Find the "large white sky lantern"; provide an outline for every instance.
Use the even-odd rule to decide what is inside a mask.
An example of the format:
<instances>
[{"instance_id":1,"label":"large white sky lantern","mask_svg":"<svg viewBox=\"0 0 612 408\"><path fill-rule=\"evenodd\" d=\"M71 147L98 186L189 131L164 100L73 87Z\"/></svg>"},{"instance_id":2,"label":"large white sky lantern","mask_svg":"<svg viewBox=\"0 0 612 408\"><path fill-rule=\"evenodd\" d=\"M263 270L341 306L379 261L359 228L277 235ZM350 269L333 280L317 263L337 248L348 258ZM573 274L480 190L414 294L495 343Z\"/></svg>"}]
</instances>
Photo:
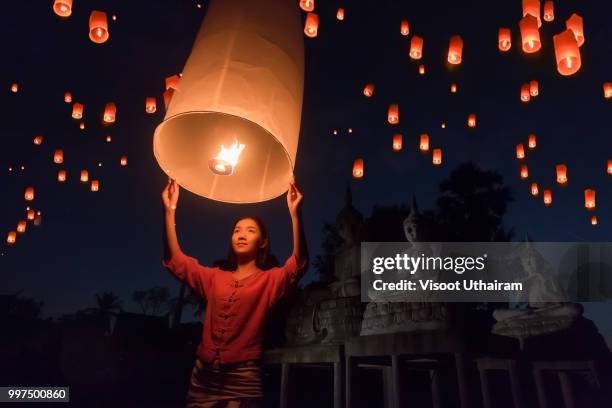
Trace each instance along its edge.
<instances>
[{"instance_id":1,"label":"large white sky lantern","mask_svg":"<svg viewBox=\"0 0 612 408\"><path fill-rule=\"evenodd\" d=\"M163 121L154 132L154 154L161 168L184 188L196 194L218 201L237 203L252 203L273 199L286 191L293 172L300 130L304 77L304 61L303 36L298 2L286 0L212 0L182 73L179 90L175 91Z\"/></svg>"}]
</instances>

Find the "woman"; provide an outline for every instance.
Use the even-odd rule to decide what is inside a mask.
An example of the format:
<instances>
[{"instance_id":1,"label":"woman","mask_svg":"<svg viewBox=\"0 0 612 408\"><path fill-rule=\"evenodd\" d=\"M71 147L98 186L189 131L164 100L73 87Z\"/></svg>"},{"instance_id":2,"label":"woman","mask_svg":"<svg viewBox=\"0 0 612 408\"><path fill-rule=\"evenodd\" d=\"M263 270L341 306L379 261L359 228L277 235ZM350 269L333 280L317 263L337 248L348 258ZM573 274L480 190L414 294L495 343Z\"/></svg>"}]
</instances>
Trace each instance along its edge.
<instances>
[{"instance_id":1,"label":"woman","mask_svg":"<svg viewBox=\"0 0 612 408\"><path fill-rule=\"evenodd\" d=\"M202 340L198 348L195 366L192 372L187 399L187 407L262 407L261 368L260 364L262 329L267 312L300 280L308 267L308 256L300 208L303 196L293 181L288 185L287 202L293 226L293 252L283 266L267 269L270 246L270 240L264 224L256 217L243 217L234 224L226 270L200 265L197 260L184 254L179 246L175 226L175 215L179 194L179 185L170 178L162 194L165 211L164 257L163 265L177 278L189 286L207 300Z\"/></svg>"}]
</instances>

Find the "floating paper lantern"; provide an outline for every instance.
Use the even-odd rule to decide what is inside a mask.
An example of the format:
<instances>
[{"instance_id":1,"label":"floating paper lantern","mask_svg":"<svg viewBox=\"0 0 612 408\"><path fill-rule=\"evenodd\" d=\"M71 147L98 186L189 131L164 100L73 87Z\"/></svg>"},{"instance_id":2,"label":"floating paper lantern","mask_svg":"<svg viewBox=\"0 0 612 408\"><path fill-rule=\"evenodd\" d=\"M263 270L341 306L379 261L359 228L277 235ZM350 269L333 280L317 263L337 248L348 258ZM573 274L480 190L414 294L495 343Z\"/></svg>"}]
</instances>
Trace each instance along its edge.
<instances>
[{"instance_id":1,"label":"floating paper lantern","mask_svg":"<svg viewBox=\"0 0 612 408\"><path fill-rule=\"evenodd\" d=\"M89 175L88 170L81 170L80 175L80 181L83 183L87 183L89 180Z\"/></svg>"},{"instance_id":2,"label":"floating paper lantern","mask_svg":"<svg viewBox=\"0 0 612 408\"><path fill-rule=\"evenodd\" d=\"M27 219L30 220L34 220L35 216L35 211L31 209L28 209L27 212Z\"/></svg>"},{"instance_id":3,"label":"floating paper lantern","mask_svg":"<svg viewBox=\"0 0 612 408\"><path fill-rule=\"evenodd\" d=\"M498 38L498 47L500 51L505 52L509 51L511 48L512 43L511 42L511 32L509 28L501 28L499 29Z\"/></svg>"},{"instance_id":4,"label":"floating paper lantern","mask_svg":"<svg viewBox=\"0 0 612 408\"><path fill-rule=\"evenodd\" d=\"M40 210L36 215L33 222L34 225L37 226L41 225L42 220L42 216L40 212Z\"/></svg>"},{"instance_id":5,"label":"floating paper lantern","mask_svg":"<svg viewBox=\"0 0 612 408\"><path fill-rule=\"evenodd\" d=\"M59 169L57 178L59 182L65 182L66 180L66 170L60 170Z\"/></svg>"},{"instance_id":6,"label":"floating paper lantern","mask_svg":"<svg viewBox=\"0 0 612 408\"><path fill-rule=\"evenodd\" d=\"M422 38L418 36L414 35L411 40L409 54L412 59L418 60L422 58L423 44L423 38Z\"/></svg>"},{"instance_id":7,"label":"floating paper lantern","mask_svg":"<svg viewBox=\"0 0 612 408\"><path fill-rule=\"evenodd\" d=\"M72 96L70 92L65 92L64 98L64 102L67 103L71 103L72 101Z\"/></svg>"},{"instance_id":8,"label":"floating paper lantern","mask_svg":"<svg viewBox=\"0 0 612 408\"><path fill-rule=\"evenodd\" d=\"M54 163L59 164L63 163L63 159L64 159L63 155L63 151L59 149L56 149L54 153L54 157L53 159Z\"/></svg>"},{"instance_id":9,"label":"floating paper lantern","mask_svg":"<svg viewBox=\"0 0 612 408\"><path fill-rule=\"evenodd\" d=\"M544 2L543 20L547 22L552 22L554 19L554 5L553 1L549 0L548 0Z\"/></svg>"},{"instance_id":10,"label":"floating paper lantern","mask_svg":"<svg viewBox=\"0 0 612 408\"><path fill-rule=\"evenodd\" d=\"M596 194L595 190L591 189L585 189L584 193L585 197L585 207L587 210L591 210L595 209L596 205L595 199L596 195Z\"/></svg>"},{"instance_id":11,"label":"floating paper lantern","mask_svg":"<svg viewBox=\"0 0 612 408\"><path fill-rule=\"evenodd\" d=\"M441 123L441 127L442 129L446 128L446 126L444 122Z\"/></svg>"},{"instance_id":12,"label":"floating paper lantern","mask_svg":"<svg viewBox=\"0 0 612 408\"><path fill-rule=\"evenodd\" d=\"M604 98L608 99L612 98L612 82L607 82L603 84L603 86Z\"/></svg>"},{"instance_id":13,"label":"floating paper lantern","mask_svg":"<svg viewBox=\"0 0 612 408\"><path fill-rule=\"evenodd\" d=\"M34 144L37 145L41 145L43 140L43 137L41 136L36 136L33 141Z\"/></svg>"},{"instance_id":14,"label":"floating paper lantern","mask_svg":"<svg viewBox=\"0 0 612 408\"><path fill-rule=\"evenodd\" d=\"M525 158L525 152L523 144L517 144L516 147L516 158L520 160Z\"/></svg>"},{"instance_id":15,"label":"floating paper lantern","mask_svg":"<svg viewBox=\"0 0 612 408\"><path fill-rule=\"evenodd\" d=\"M11 86L11 90L13 93L17 93L19 89L19 87L17 83L13 83Z\"/></svg>"},{"instance_id":16,"label":"floating paper lantern","mask_svg":"<svg viewBox=\"0 0 612 408\"><path fill-rule=\"evenodd\" d=\"M393 136L393 140L392 145L393 151L400 151L402 148L402 135L400 134L396 134Z\"/></svg>"},{"instance_id":17,"label":"floating paper lantern","mask_svg":"<svg viewBox=\"0 0 612 408\"><path fill-rule=\"evenodd\" d=\"M399 109L398 104L390 104L390 105L388 109L388 123L393 124L395 124L394 125L399 123Z\"/></svg>"},{"instance_id":18,"label":"floating paper lantern","mask_svg":"<svg viewBox=\"0 0 612 408\"><path fill-rule=\"evenodd\" d=\"M92 42L99 44L106 42L108 40L109 36L107 17L106 13L101 11L93 10L90 15L89 22L89 37Z\"/></svg>"},{"instance_id":19,"label":"floating paper lantern","mask_svg":"<svg viewBox=\"0 0 612 408\"><path fill-rule=\"evenodd\" d=\"M433 165L439 166L442 162L442 150L438 148L437 149L433 149L432 161Z\"/></svg>"},{"instance_id":20,"label":"floating paper lantern","mask_svg":"<svg viewBox=\"0 0 612 408\"><path fill-rule=\"evenodd\" d=\"M127 156L122 156L120 159L120 165L123 166L127 166L128 161Z\"/></svg>"},{"instance_id":21,"label":"floating paper lantern","mask_svg":"<svg viewBox=\"0 0 612 408\"><path fill-rule=\"evenodd\" d=\"M521 164L520 169L520 177L522 180L526 180L529 176L528 167L526 164Z\"/></svg>"},{"instance_id":22,"label":"floating paper lantern","mask_svg":"<svg viewBox=\"0 0 612 408\"><path fill-rule=\"evenodd\" d=\"M534 53L540 50L541 46L540 35L538 27L538 19L530 14L528 14L521 19L519 25L521 34L522 44L522 48L525 53Z\"/></svg>"},{"instance_id":23,"label":"floating paper lantern","mask_svg":"<svg viewBox=\"0 0 612 408\"><path fill-rule=\"evenodd\" d=\"M610 175L612 175L612 160L608 160L607 163L607 173Z\"/></svg>"},{"instance_id":24,"label":"floating paper lantern","mask_svg":"<svg viewBox=\"0 0 612 408\"><path fill-rule=\"evenodd\" d=\"M171 89L176 90L178 91L180 87L180 76L175 74L166 78L165 79L165 89L167 90Z\"/></svg>"},{"instance_id":25,"label":"floating paper lantern","mask_svg":"<svg viewBox=\"0 0 612 408\"><path fill-rule=\"evenodd\" d=\"M366 85L363 90L363 94L367 97L372 97L374 92L375 86L374 84L370 83Z\"/></svg>"},{"instance_id":26,"label":"floating paper lantern","mask_svg":"<svg viewBox=\"0 0 612 408\"><path fill-rule=\"evenodd\" d=\"M537 23L538 29L542 24L540 17L540 0L523 0L523 17L527 16L528 14L531 15L537 19Z\"/></svg>"},{"instance_id":27,"label":"floating paper lantern","mask_svg":"<svg viewBox=\"0 0 612 408\"><path fill-rule=\"evenodd\" d=\"M300 3L300 8L306 12L310 12L314 10L315 4L314 0L301 0Z\"/></svg>"},{"instance_id":28,"label":"floating paper lantern","mask_svg":"<svg viewBox=\"0 0 612 408\"><path fill-rule=\"evenodd\" d=\"M410 31L409 28L409 23L407 20L403 20L402 22L401 20L400 31L403 36L408 36Z\"/></svg>"},{"instance_id":29,"label":"floating paper lantern","mask_svg":"<svg viewBox=\"0 0 612 408\"><path fill-rule=\"evenodd\" d=\"M567 175L567 166L563 164L560 164L556 165L556 179L558 184L563 186L567 185L568 180Z\"/></svg>"},{"instance_id":30,"label":"floating paper lantern","mask_svg":"<svg viewBox=\"0 0 612 408\"><path fill-rule=\"evenodd\" d=\"M151 114L156 112L156 98L154 97L147 97L145 103L145 109L147 113Z\"/></svg>"},{"instance_id":31,"label":"floating paper lantern","mask_svg":"<svg viewBox=\"0 0 612 408\"><path fill-rule=\"evenodd\" d=\"M452 93L456 93L457 91L457 85L454 83L452 83L450 87L451 94Z\"/></svg>"},{"instance_id":32,"label":"floating paper lantern","mask_svg":"<svg viewBox=\"0 0 612 408\"><path fill-rule=\"evenodd\" d=\"M359 179L363 178L364 174L364 164L363 159L355 159L353 166L352 174L355 179Z\"/></svg>"},{"instance_id":33,"label":"floating paper lantern","mask_svg":"<svg viewBox=\"0 0 612 408\"><path fill-rule=\"evenodd\" d=\"M79 127L82 131L83 130L85 129L85 124L84 122L80 122Z\"/></svg>"},{"instance_id":34,"label":"floating paper lantern","mask_svg":"<svg viewBox=\"0 0 612 408\"><path fill-rule=\"evenodd\" d=\"M521 101L525 103L529 102L531 98L530 89L529 84L524 84L521 86L520 97Z\"/></svg>"},{"instance_id":35,"label":"floating paper lantern","mask_svg":"<svg viewBox=\"0 0 612 408\"><path fill-rule=\"evenodd\" d=\"M76 102L73 105L72 114L72 118L77 119L82 119L83 115L84 106L80 103Z\"/></svg>"},{"instance_id":36,"label":"floating paper lantern","mask_svg":"<svg viewBox=\"0 0 612 408\"><path fill-rule=\"evenodd\" d=\"M33 187L29 187L27 188L26 189L24 195L25 200L28 201L33 201L35 196L34 189Z\"/></svg>"},{"instance_id":37,"label":"floating paper lantern","mask_svg":"<svg viewBox=\"0 0 612 408\"><path fill-rule=\"evenodd\" d=\"M318 14L314 13L308 13L306 19L305 23L304 32L307 36L313 38L317 36L318 32L318 27L319 21Z\"/></svg>"},{"instance_id":38,"label":"floating paper lantern","mask_svg":"<svg viewBox=\"0 0 612 408\"><path fill-rule=\"evenodd\" d=\"M103 116L103 122L107 124L114 123L116 119L116 107L115 103L111 102L110 102L105 105L105 108Z\"/></svg>"},{"instance_id":39,"label":"floating paper lantern","mask_svg":"<svg viewBox=\"0 0 612 408\"><path fill-rule=\"evenodd\" d=\"M468 127L472 128L476 127L476 115L474 114L470 114L468 117L468 122L467 120Z\"/></svg>"},{"instance_id":40,"label":"floating paper lantern","mask_svg":"<svg viewBox=\"0 0 612 408\"><path fill-rule=\"evenodd\" d=\"M562 75L567 76L575 73L581 68L581 59L579 47L575 36L572 30L567 30L557 35L554 35L553 38L558 72Z\"/></svg>"},{"instance_id":41,"label":"floating paper lantern","mask_svg":"<svg viewBox=\"0 0 612 408\"><path fill-rule=\"evenodd\" d=\"M99 191L99 181L97 180L92 180L91 182L91 186L90 190L93 192L95 192Z\"/></svg>"},{"instance_id":42,"label":"floating paper lantern","mask_svg":"<svg viewBox=\"0 0 612 408\"><path fill-rule=\"evenodd\" d=\"M10 231L8 234L7 239L7 243L11 245L15 243L16 241L16 232L14 231Z\"/></svg>"},{"instance_id":43,"label":"floating paper lantern","mask_svg":"<svg viewBox=\"0 0 612 408\"><path fill-rule=\"evenodd\" d=\"M300 11L297 2L281 0L235 0L211 2L194 42L194 46L182 70L180 91L174 92L163 122L155 130L153 149L160 168L184 188L198 195L218 201L237 203L254 203L273 199L286 192L293 173L299 139L304 83L304 42ZM236 152L241 144L245 146L231 175L221 175L209 167L210 159L218 157L222 146L231 146L237 139Z\"/></svg>"},{"instance_id":44,"label":"floating paper lantern","mask_svg":"<svg viewBox=\"0 0 612 408\"><path fill-rule=\"evenodd\" d=\"M350 128L347 130L349 134L353 132L352 128Z\"/></svg>"},{"instance_id":45,"label":"floating paper lantern","mask_svg":"<svg viewBox=\"0 0 612 408\"><path fill-rule=\"evenodd\" d=\"M529 83L529 92L532 97L535 97L539 95L539 85L537 80L531 80Z\"/></svg>"},{"instance_id":46,"label":"floating paper lantern","mask_svg":"<svg viewBox=\"0 0 612 408\"><path fill-rule=\"evenodd\" d=\"M534 182L534 183L531 184L531 188L530 189L531 193L533 196L537 196L539 193L539 189L538 184Z\"/></svg>"},{"instance_id":47,"label":"floating paper lantern","mask_svg":"<svg viewBox=\"0 0 612 408\"><path fill-rule=\"evenodd\" d=\"M172 89L167 89L163 94L164 105L166 110L168 110L169 105L172 99L173 93L174 95L174 90Z\"/></svg>"},{"instance_id":48,"label":"floating paper lantern","mask_svg":"<svg viewBox=\"0 0 612 408\"><path fill-rule=\"evenodd\" d=\"M530 149L534 149L535 148L537 144L536 135L534 134L530 134L528 137L528 146Z\"/></svg>"},{"instance_id":49,"label":"floating paper lantern","mask_svg":"<svg viewBox=\"0 0 612 408\"><path fill-rule=\"evenodd\" d=\"M420 75L424 75L425 73L425 66L422 64L420 64L418 68L419 72Z\"/></svg>"},{"instance_id":50,"label":"floating paper lantern","mask_svg":"<svg viewBox=\"0 0 612 408\"><path fill-rule=\"evenodd\" d=\"M26 232L26 230L27 222L22 220L18 222L17 228L16 230L17 232L22 234Z\"/></svg>"},{"instance_id":51,"label":"floating paper lantern","mask_svg":"<svg viewBox=\"0 0 612 408\"><path fill-rule=\"evenodd\" d=\"M73 1L71 0L55 0L53 5L53 9L56 14L61 17L69 17L72 13L72 5Z\"/></svg>"},{"instance_id":52,"label":"floating paper lantern","mask_svg":"<svg viewBox=\"0 0 612 408\"><path fill-rule=\"evenodd\" d=\"M543 191L543 201L545 206L547 207L551 205L552 203L552 192L550 189L546 189L544 190Z\"/></svg>"},{"instance_id":53,"label":"floating paper lantern","mask_svg":"<svg viewBox=\"0 0 612 408\"><path fill-rule=\"evenodd\" d=\"M424 153L425 153L429 151L429 135L427 134L422 134L420 135L419 150Z\"/></svg>"},{"instance_id":54,"label":"floating paper lantern","mask_svg":"<svg viewBox=\"0 0 612 408\"><path fill-rule=\"evenodd\" d=\"M574 13L566 22L566 28L574 33L577 42L579 47L583 45L585 41L584 35L583 24L583 19L578 14Z\"/></svg>"},{"instance_id":55,"label":"floating paper lantern","mask_svg":"<svg viewBox=\"0 0 612 408\"><path fill-rule=\"evenodd\" d=\"M107 135L106 138L106 142L109 143L112 141L112 137L109 135Z\"/></svg>"},{"instance_id":56,"label":"floating paper lantern","mask_svg":"<svg viewBox=\"0 0 612 408\"><path fill-rule=\"evenodd\" d=\"M451 37L449 45L448 56L447 60L451 64L459 64L462 62L462 58L463 42L461 36L457 35Z\"/></svg>"},{"instance_id":57,"label":"floating paper lantern","mask_svg":"<svg viewBox=\"0 0 612 408\"><path fill-rule=\"evenodd\" d=\"M336 15L336 17L339 21L343 21L345 17L345 12L344 8L338 8Z\"/></svg>"},{"instance_id":58,"label":"floating paper lantern","mask_svg":"<svg viewBox=\"0 0 612 408\"><path fill-rule=\"evenodd\" d=\"M591 224L594 226L598 224L598 220L596 215L593 215L591 218Z\"/></svg>"}]
</instances>

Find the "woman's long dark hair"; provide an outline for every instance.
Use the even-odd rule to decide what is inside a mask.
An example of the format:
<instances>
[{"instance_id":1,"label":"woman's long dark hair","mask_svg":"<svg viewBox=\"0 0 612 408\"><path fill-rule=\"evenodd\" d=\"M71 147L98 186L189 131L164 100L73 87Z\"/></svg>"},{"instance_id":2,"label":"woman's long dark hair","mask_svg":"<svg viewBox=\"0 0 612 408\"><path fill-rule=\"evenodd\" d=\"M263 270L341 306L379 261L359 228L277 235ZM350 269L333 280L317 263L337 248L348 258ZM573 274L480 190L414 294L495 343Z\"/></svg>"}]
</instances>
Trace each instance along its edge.
<instances>
[{"instance_id":1,"label":"woman's long dark hair","mask_svg":"<svg viewBox=\"0 0 612 408\"><path fill-rule=\"evenodd\" d=\"M269 232L267 227L263 220L256 216L244 216L235 220L232 229L232 234L238 222L244 219L251 219L255 221L259 229L262 242L267 239L267 244L263 249L258 247L258 252L256 258L256 266L263 271L279 265L278 261L271 253L271 242ZM233 249L230 235L230 242L227 259L216 263L221 269L229 271L235 271L237 268L237 257Z\"/></svg>"}]
</instances>

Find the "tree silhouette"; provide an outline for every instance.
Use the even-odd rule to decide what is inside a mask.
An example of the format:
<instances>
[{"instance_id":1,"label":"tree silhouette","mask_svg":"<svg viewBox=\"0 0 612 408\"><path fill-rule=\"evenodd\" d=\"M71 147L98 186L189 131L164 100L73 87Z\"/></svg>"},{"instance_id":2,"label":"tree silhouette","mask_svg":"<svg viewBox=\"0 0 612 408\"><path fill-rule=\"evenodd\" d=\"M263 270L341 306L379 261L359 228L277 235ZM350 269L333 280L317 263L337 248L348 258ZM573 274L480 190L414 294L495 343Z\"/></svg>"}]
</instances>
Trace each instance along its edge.
<instances>
[{"instance_id":1,"label":"tree silhouette","mask_svg":"<svg viewBox=\"0 0 612 408\"><path fill-rule=\"evenodd\" d=\"M95 294L96 306L84 310L76 313L82 316L89 316L100 319L104 322L105 330L109 334L111 330L110 321L111 317L116 317L122 309L121 302L118 296L111 292L104 292L102 293Z\"/></svg>"},{"instance_id":2,"label":"tree silhouette","mask_svg":"<svg viewBox=\"0 0 612 408\"><path fill-rule=\"evenodd\" d=\"M318 279L319 281L327 283L333 281L334 267L334 256L338 248L342 245L343 241L342 237L341 237L335 224L329 223L325 223L323 227L323 241L321 247L323 249L322 253L315 258L313 264L317 271Z\"/></svg>"}]
</instances>

